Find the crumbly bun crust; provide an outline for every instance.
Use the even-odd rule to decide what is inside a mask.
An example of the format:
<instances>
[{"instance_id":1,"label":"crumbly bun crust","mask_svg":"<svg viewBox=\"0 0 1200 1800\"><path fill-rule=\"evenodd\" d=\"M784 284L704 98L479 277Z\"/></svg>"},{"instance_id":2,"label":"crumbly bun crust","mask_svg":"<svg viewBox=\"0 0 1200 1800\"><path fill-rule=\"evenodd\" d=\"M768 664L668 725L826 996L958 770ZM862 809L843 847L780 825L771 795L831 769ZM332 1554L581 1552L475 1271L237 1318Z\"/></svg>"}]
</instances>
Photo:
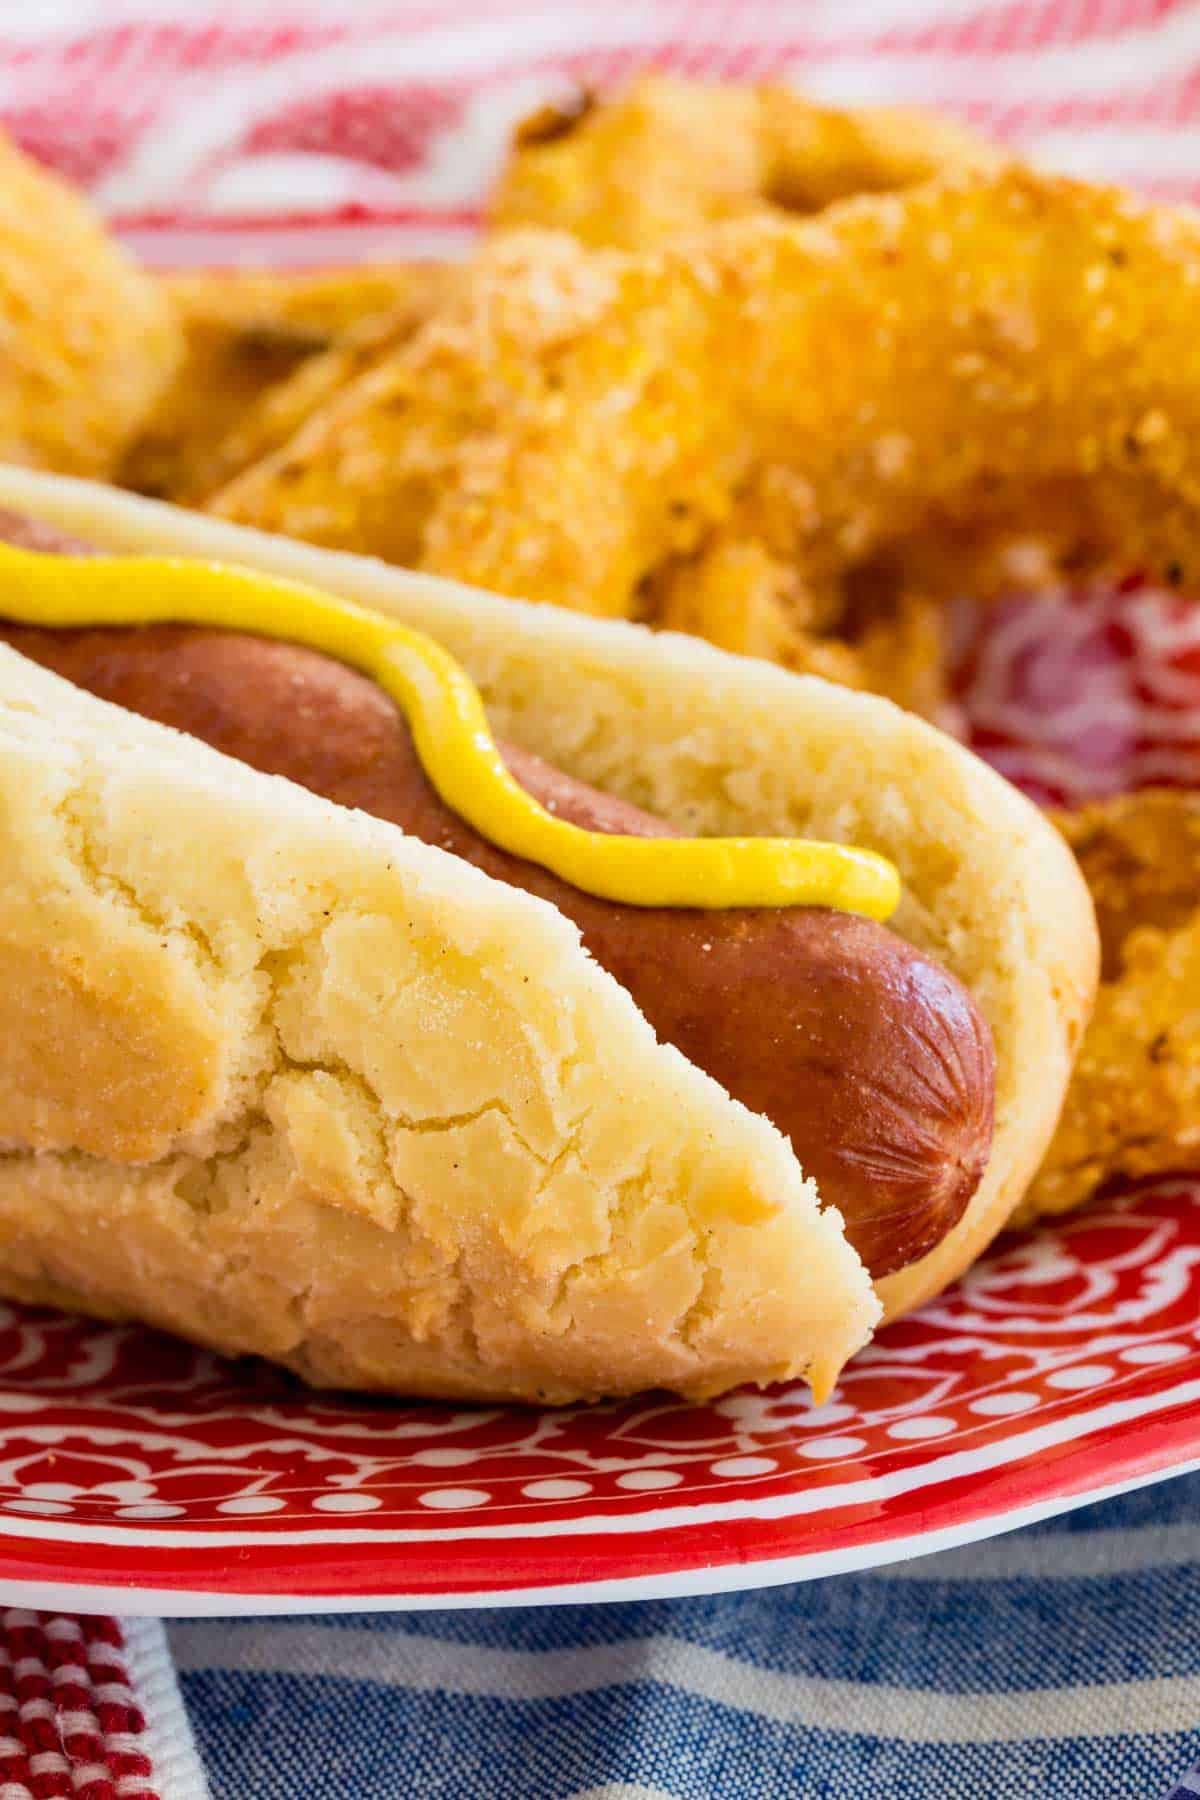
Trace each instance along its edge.
<instances>
[{"instance_id":1,"label":"crumbly bun crust","mask_svg":"<svg viewBox=\"0 0 1200 1800\"><path fill-rule=\"evenodd\" d=\"M877 1310L863 1271L778 1133L651 1034L628 995L581 953L574 930L551 908L377 822L338 808L81 694L9 653L0 674L5 862L22 876L0 915L10 1010L0 1077L0 1132L15 1148L0 1164L0 1291L150 1319L221 1349L274 1355L312 1380L423 1393L560 1400L663 1384L692 1395L806 1371L821 1389L870 1330ZM0 503L110 549L219 557L306 579L407 620L443 640L481 683L495 730L578 776L697 831L792 832L866 842L897 861L906 889L894 927L965 980L992 1027L997 1052L997 1129L989 1169L964 1218L933 1253L878 1286L888 1316L910 1308L962 1270L1012 1213L1052 1133L1097 974L1092 903L1059 835L1016 791L946 737L886 702L679 639L514 602L54 477L0 469Z\"/></svg>"}]
</instances>

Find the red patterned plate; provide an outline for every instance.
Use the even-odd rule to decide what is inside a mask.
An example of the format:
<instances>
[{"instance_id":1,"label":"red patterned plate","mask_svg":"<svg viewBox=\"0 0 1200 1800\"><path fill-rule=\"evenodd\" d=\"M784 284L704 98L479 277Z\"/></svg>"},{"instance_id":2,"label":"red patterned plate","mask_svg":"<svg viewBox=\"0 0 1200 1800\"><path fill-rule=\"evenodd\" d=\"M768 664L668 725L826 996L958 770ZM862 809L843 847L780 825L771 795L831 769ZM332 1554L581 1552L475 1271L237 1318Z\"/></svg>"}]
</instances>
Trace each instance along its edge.
<instances>
[{"instance_id":1,"label":"red patterned plate","mask_svg":"<svg viewBox=\"0 0 1200 1800\"><path fill-rule=\"evenodd\" d=\"M850 1365L830 1402L817 1409L799 1384L692 1407L667 1397L554 1412L383 1403L310 1394L266 1366L230 1366L161 1336L6 1307L0 1310L0 1596L26 1605L180 1613L435 1605L677 1594L795 1579L899 1558L979 1537L1200 1462L1200 1179L1181 1176L1128 1192L1033 1233L1004 1240L949 1293L886 1331ZM1200 780L1200 607L1132 583L1121 592L999 607L964 633L960 687L976 745L1039 796L1061 800L1158 780Z\"/></svg>"},{"instance_id":2,"label":"red patterned plate","mask_svg":"<svg viewBox=\"0 0 1200 1800\"><path fill-rule=\"evenodd\" d=\"M159 1335L11 1308L0 1310L0 1587L6 1601L170 1612L447 1604L674 1594L788 1580L902 1557L992 1532L1200 1460L1200 1181L1162 1182L1044 1231L1008 1240L951 1292L886 1332L852 1363L830 1402L816 1409L801 1385L734 1394L702 1407L655 1395L627 1404L553 1412L389 1404L310 1395L266 1367L231 1366Z\"/></svg>"}]
</instances>

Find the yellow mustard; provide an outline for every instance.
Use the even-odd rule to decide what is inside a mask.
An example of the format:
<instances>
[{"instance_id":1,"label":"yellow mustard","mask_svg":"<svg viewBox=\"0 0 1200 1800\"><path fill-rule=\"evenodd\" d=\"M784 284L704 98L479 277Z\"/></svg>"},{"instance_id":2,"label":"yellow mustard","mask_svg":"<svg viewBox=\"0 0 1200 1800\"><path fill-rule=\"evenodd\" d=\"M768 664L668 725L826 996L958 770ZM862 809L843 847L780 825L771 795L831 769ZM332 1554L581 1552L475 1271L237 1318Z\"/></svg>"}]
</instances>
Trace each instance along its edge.
<instances>
[{"instance_id":1,"label":"yellow mustard","mask_svg":"<svg viewBox=\"0 0 1200 1800\"><path fill-rule=\"evenodd\" d=\"M47 554L0 545L0 613L18 622L45 627L134 626L171 623L244 631L308 646L353 666L374 679L406 716L422 766L444 803L496 846L544 867L575 887L598 897L640 907L732 908L821 905L884 920L898 904L901 883L893 865L877 854L854 846L780 838L653 838L591 832L550 814L510 776L492 738L479 691L458 663L431 638L375 612L301 584L242 568L188 559Z\"/></svg>"}]
</instances>

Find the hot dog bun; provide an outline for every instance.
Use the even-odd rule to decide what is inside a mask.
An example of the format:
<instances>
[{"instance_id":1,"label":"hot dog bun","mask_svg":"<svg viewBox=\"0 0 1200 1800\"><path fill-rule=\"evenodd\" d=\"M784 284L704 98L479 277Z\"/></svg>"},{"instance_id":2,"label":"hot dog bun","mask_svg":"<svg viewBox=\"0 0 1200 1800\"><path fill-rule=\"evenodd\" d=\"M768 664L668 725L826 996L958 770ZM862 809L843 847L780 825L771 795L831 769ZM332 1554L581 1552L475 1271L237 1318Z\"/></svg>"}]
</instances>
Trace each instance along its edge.
<instances>
[{"instance_id":1,"label":"hot dog bun","mask_svg":"<svg viewBox=\"0 0 1200 1800\"><path fill-rule=\"evenodd\" d=\"M180 731L267 774L282 776L341 806L361 810L551 903L580 929L583 948L624 987L658 1036L783 1132L873 1278L893 1272L924 1256L961 1217L987 1166L992 1141L994 1061L990 1032L964 987L940 964L873 919L820 907L703 910L639 907L591 896L541 866L501 850L444 803L426 775L404 716L370 677L305 647L238 632L165 625L119 629L28 629L5 621L0 588L0 641L101 699ZM655 838L679 834L677 828L510 745L500 746L511 773L557 817L591 829ZM0 512L0 537L68 555L81 544Z\"/></svg>"},{"instance_id":2,"label":"hot dog bun","mask_svg":"<svg viewBox=\"0 0 1200 1800\"><path fill-rule=\"evenodd\" d=\"M0 1141L28 1148L0 1161L0 1288L145 1318L226 1351L273 1355L316 1382L437 1394L558 1400L666 1384L695 1391L808 1370L822 1386L867 1334L877 1311L865 1273L778 1134L652 1034L625 991L581 954L574 929L553 909L363 815L334 806L91 697L6 650L0 655L0 799L6 879L0 910L5 1021L0 1040Z\"/></svg>"},{"instance_id":3,"label":"hot dog bun","mask_svg":"<svg viewBox=\"0 0 1200 1800\"><path fill-rule=\"evenodd\" d=\"M226 1350L263 1350L315 1380L438 1393L561 1399L664 1383L689 1394L808 1370L820 1388L869 1330L875 1310L863 1271L777 1133L651 1035L625 992L588 962L560 914L426 847L82 695L10 654L5 660L5 795L14 864L49 856L40 881L76 896L74 986L64 986L62 922L30 911L10 975L8 1140L41 1148L6 1160L0 1182L0 1289L151 1318ZM963 979L993 1030L998 1128L988 1169L962 1220L930 1255L879 1284L889 1314L915 1304L959 1272L1012 1212L1051 1134L1096 976L1091 903L1069 853L1033 807L961 748L885 702L679 640L518 603L276 539L74 481L1 470L0 503L107 548L220 557L297 576L407 619L447 643L482 685L495 729L563 769L692 830L795 832L868 842L898 862L907 891L895 927ZM57 1010L61 1065L35 1137L20 1096ZM30 770L59 773L70 763L69 802L30 809ZM434 1071L411 1087L416 1039ZM366 993L385 973L396 1010ZM39 986L21 973L49 958Z\"/></svg>"}]
</instances>

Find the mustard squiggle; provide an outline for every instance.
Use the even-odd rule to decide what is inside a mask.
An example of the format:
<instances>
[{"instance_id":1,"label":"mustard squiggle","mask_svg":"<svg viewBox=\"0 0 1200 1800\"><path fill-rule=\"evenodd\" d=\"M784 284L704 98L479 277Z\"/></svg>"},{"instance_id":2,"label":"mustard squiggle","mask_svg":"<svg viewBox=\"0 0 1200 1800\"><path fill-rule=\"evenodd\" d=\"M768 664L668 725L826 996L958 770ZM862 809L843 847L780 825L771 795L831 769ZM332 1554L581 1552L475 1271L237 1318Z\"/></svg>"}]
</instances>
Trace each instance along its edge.
<instances>
[{"instance_id":1,"label":"mustard squiggle","mask_svg":"<svg viewBox=\"0 0 1200 1800\"><path fill-rule=\"evenodd\" d=\"M403 712L425 771L444 803L494 845L542 866L585 893L631 906L716 909L819 905L885 920L898 904L901 882L894 866L878 854L855 846L786 838L654 838L592 832L549 814L509 773L492 737L478 689L455 659L430 637L365 608L301 584L238 567L191 559L50 554L0 544L0 613L17 622L44 627L139 626L172 623L242 631L304 645L348 664L374 679Z\"/></svg>"}]
</instances>

